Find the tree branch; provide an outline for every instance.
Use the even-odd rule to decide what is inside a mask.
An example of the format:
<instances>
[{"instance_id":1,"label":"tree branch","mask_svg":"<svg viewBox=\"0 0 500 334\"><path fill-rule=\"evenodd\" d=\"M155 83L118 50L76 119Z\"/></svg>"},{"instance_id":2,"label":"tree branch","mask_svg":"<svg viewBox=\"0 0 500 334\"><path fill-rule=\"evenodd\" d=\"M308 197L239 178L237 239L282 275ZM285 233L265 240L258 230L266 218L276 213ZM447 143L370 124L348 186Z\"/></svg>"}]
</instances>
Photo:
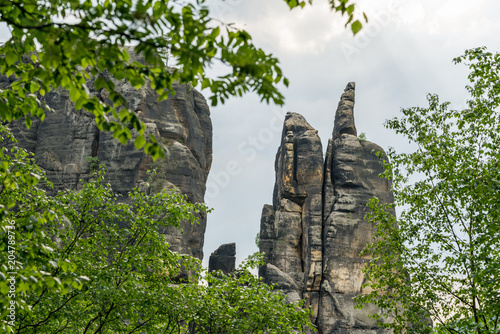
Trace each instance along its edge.
<instances>
[{"instance_id":1,"label":"tree branch","mask_svg":"<svg viewBox=\"0 0 500 334\"><path fill-rule=\"evenodd\" d=\"M103 327L106 322L106 320L113 309L114 309L115 305L116 304L112 303L108 311L105 316L103 321L101 321L99 326L94 333L95 334L102 330Z\"/></svg>"},{"instance_id":2,"label":"tree branch","mask_svg":"<svg viewBox=\"0 0 500 334\"><path fill-rule=\"evenodd\" d=\"M18 331L19 331L25 328L31 327L35 328L43 324L49 320L52 315L56 313L60 310L70 301L80 293L75 293L69 298L60 306L56 309L50 312L49 313L45 319L35 324L31 325L25 325L19 328Z\"/></svg>"}]
</instances>

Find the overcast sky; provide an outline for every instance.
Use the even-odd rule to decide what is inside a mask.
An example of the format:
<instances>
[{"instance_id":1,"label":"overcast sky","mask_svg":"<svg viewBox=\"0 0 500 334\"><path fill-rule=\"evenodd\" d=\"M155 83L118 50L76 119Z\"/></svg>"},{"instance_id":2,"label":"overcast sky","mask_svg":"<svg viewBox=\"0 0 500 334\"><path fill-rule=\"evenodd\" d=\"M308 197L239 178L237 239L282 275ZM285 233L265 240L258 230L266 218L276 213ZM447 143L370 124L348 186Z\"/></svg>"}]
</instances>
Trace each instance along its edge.
<instances>
[{"instance_id":1,"label":"overcast sky","mask_svg":"<svg viewBox=\"0 0 500 334\"><path fill-rule=\"evenodd\" d=\"M237 242L237 263L258 249L253 241L259 231L261 210L264 204L271 204L275 177L274 160L279 145L284 115L287 111L300 112L319 133L325 149L332 132L334 114L341 94L349 81L356 81L355 117L358 133L365 132L367 139L387 149L390 145L398 150L408 149L404 140L383 127L384 120L397 116L401 108L426 105L426 93L438 93L442 100L450 101L456 109L463 105L467 97L464 87L467 83L468 69L463 65L454 65L451 60L469 48L486 45L490 51L499 51L500 19L500 3L493 0L460 1L402 0L398 1L376 0L356 1L358 8L367 13L369 22L355 38L343 25L345 19L329 11L327 0L315 0L313 6L289 11L283 0L212 0L213 16L246 29L252 36L255 44L279 58L285 74L290 80L290 87L283 90L286 100L285 108L266 105L253 95L232 99L225 105L212 108L212 118L214 129L214 157L206 196L207 204L215 210L209 215L205 241L205 265L212 251L223 243Z\"/></svg>"}]
</instances>

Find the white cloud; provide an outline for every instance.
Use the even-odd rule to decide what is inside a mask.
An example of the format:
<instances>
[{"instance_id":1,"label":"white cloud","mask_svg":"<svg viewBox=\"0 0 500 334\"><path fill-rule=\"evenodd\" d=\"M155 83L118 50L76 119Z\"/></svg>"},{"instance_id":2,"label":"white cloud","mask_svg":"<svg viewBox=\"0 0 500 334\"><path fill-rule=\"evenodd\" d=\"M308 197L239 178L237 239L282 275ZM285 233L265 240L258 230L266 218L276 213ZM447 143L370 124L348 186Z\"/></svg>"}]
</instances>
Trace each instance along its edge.
<instances>
[{"instance_id":1,"label":"white cloud","mask_svg":"<svg viewBox=\"0 0 500 334\"><path fill-rule=\"evenodd\" d=\"M339 36L344 29L339 29L340 20L336 20L339 16L331 12L329 7L326 2L321 4L306 7L302 10L295 10L286 15L281 15L277 12L275 17L267 15L260 19L247 25L249 30L259 39L265 40L265 44L274 45L281 50L298 54L316 54L324 52L328 42L330 42L334 36Z\"/></svg>"}]
</instances>

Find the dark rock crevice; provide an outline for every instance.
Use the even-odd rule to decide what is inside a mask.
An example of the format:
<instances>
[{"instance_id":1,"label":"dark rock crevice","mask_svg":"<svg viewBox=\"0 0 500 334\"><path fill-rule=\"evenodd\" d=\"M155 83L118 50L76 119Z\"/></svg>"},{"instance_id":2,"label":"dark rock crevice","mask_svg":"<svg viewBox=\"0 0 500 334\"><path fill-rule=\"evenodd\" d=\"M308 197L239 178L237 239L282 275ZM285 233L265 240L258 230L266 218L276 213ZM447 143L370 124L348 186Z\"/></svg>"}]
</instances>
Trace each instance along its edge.
<instances>
[{"instance_id":1,"label":"dark rock crevice","mask_svg":"<svg viewBox=\"0 0 500 334\"><path fill-rule=\"evenodd\" d=\"M97 157L98 155L99 142L100 134L100 130L96 127L95 133L94 135L94 139L92 142L92 151L91 156L93 157Z\"/></svg>"},{"instance_id":2,"label":"dark rock crevice","mask_svg":"<svg viewBox=\"0 0 500 334\"><path fill-rule=\"evenodd\" d=\"M299 186L298 181L297 174L298 164L297 139L294 135L293 138L293 155L292 172L294 185L295 187ZM303 203L299 203L301 202L297 199L298 204L302 207ZM297 197L301 195L297 194Z\"/></svg>"},{"instance_id":3,"label":"dark rock crevice","mask_svg":"<svg viewBox=\"0 0 500 334\"><path fill-rule=\"evenodd\" d=\"M298 251L300 259L300 272L305 272L305 263L306 257L304 252L306 251L307 247L307 245L303 244L306 242L306 238L307 238L304 234L305 228L303 220L302 214L301 212L300 223L300 228L302 232L299 237L299 239L298 243L299 247ZM302 211L302 206L301 209Z\"/></svg>"}]
</instances>

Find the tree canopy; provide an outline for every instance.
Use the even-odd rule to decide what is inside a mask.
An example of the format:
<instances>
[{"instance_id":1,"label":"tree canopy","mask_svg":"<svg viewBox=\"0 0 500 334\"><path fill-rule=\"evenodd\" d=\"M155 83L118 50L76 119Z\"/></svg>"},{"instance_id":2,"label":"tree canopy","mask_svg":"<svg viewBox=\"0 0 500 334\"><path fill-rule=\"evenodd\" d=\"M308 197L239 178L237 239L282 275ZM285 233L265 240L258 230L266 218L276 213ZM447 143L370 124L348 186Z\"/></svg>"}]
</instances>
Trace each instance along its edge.
<instances>
[{"instance_id":1,"label":"tree canopy","mask_svg":"<svg viewBox=\"0 0 500 334\"><path fill-rule=\"evenodd\" d=\"M144 138L144 126L137 116L136 111L128 108L124 98L115 89L113 80L128 80L136 89L148 83L159 95L159 99L164 99L174 93L173 82L188 83L210 91L212 105L223 103L231 96L240 96L250 91L254 92L264 101L283 105L284 99L278 85L288 86L288 80L283 74L277 58L254 45L250 34L244 30L236 29L213 18L204 0L188 2L177 0L116 1L106 0L0 0L0 22L8 25L12 36L0 48L0 74L16 77L9 89L0 89L0 117L4 122L24 118L26 125L30 126L32 117L43 119L50 106L44 103L43 96L51 90L61 88L68 90L76 110L83 109L93 114L100 130L109 131L123 143L131 139L130 129L123 124L131 124L140 134L134 141L138 149L142 148L156 158L164 155L164 151L154 138ZM355 7L349 0L329 0L332 9L346 15L353 32L357 33L362 26L359 20L353 20ZM110 77L100 77L95 83L96 89L106 89L113 104L109 105L91 95L85 85L86 79L106 70ZM228 73L212 78L205 72L215 61L227 65ZM165 50L175 59L177 67L169 69L165 67L158 53ZM146 63L132 61L126 49L127 44L133 46L135 52L144 55ZM306 1L285 0L290 8L305 7Z\"/></svg>"},{"instance_id":2,"label":"tree canopy","mask_svg":"<svg viewBox=\"0 0 500 334\"><path fill-rule=\"evenodd\" d=\"M136 332L163 333L286 333L312 325L309 319L309 311L301 308L301 304L288 303L285 296L249 273L249 269L260 264L258 257L245 262L234 277L208 273L201 268L198 260L172 252L161 231L168 226L179 226L182 221L197 223L196 213L207 208L199 204L191 204L178 192L164 190L150 195L147 189L133 189L129 194L127 203L123 203L104 180L105 170L101 168L94 171L94 177L79 190L65 190L52 197L46 195L41 186L49 187L42 171L24 150L14 147L10 153L4 147L1 152L2 166L7 168L6 176L0 178L1 204L4 208L16 204L13 210L3 210L0 237L0 256L2 263L0 274L0 314L2 331L9 333L132 333ZM22 177L16 183L10 178Z\"/></svg>"},{"instance_id":3,"label":"tree canopy","mask_svg":"<svg viewBox=\"0 0 500 334\"><path fill-rule=\"evenodd\" d=\"M375 316L385 320L384 326L392 328L399 333L500 333L500 152L500 54L488 52L485 47L465 51L464 55L454 59L454 63L464 63L470 68L467 107L462 110L450 110L450 103L440 101L437 95L428 95L429 106L402 109L403 117L387 121L387 127L406 137L418 149L409 153L390 152L385 177L392 179L396 205L403 209L397 219L388 213L388 207L374 199L370 205L372 212L367 217L377 225L376 241L364 251L374 257L365 270L370 294L361 297L359 301L375 303L383 309L383 313ZM434 329L429 325L432 319Z\"/></svg>"}]
</instances>

